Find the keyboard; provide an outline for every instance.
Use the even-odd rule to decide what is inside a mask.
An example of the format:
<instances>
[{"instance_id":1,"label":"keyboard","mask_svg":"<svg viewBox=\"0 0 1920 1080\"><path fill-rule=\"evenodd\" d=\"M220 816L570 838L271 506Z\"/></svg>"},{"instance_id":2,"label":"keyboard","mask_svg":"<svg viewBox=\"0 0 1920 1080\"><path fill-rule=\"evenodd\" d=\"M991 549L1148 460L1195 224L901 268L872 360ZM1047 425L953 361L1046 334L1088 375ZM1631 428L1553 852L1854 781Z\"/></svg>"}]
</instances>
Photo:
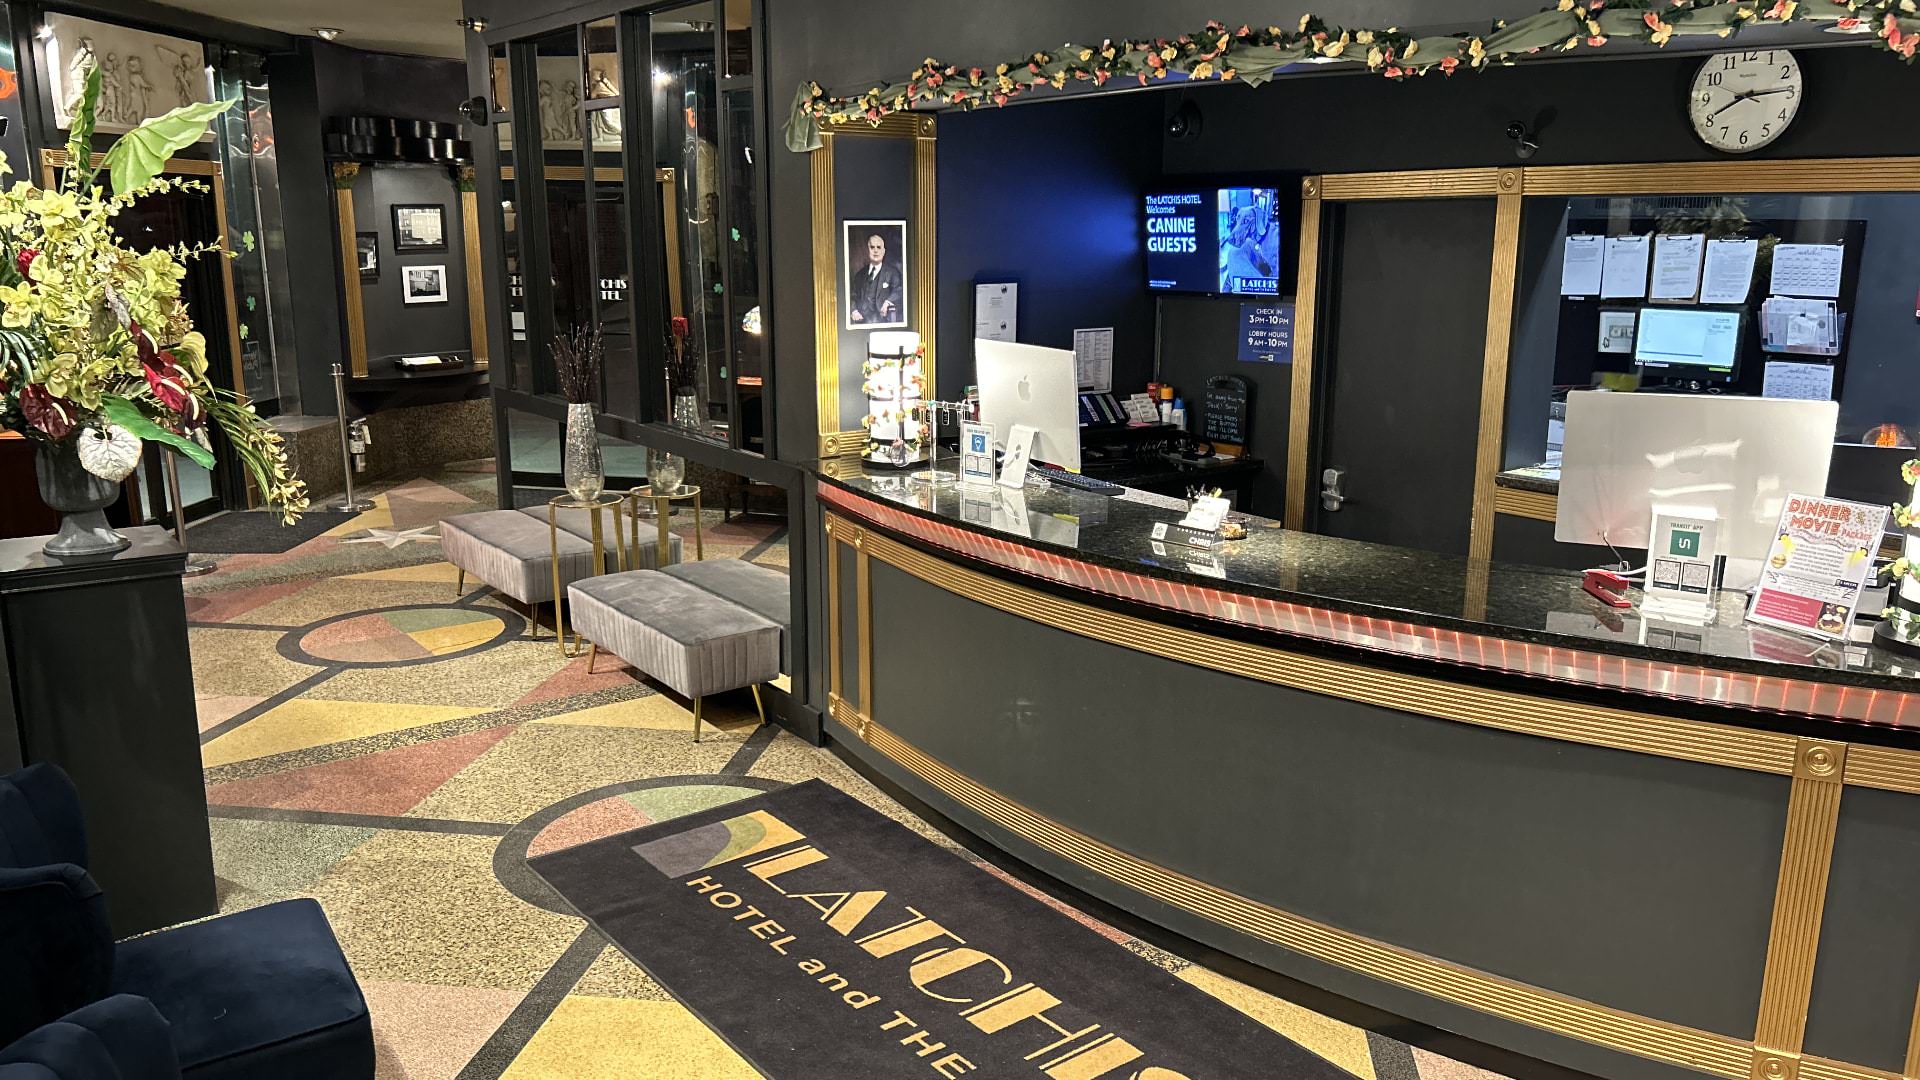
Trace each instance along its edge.
<instances>
[{"instance_id":1,"label":"keyboard","mask_svg":"<svg viewBox=\"0 0 1920 1080\"><path fill-rule=\"evenodd\" d=\"M1122 495L1127 489L1122 486L1087 477L1083 475L1039 464L1030 464L1029 471L1053 484L1094 494L1111 497Z\"/></svg>"}]
</instances>

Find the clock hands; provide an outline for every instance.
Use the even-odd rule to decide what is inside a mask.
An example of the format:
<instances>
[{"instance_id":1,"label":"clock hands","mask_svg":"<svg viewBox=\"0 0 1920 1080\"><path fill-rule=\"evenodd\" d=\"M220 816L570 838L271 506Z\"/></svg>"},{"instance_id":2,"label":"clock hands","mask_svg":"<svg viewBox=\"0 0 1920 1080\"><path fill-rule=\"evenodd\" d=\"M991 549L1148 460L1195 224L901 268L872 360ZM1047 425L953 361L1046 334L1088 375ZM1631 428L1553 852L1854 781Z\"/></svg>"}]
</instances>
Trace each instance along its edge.
<instances>
[{"instance_id":1,"label":"clock hands","mask_svg":"<svg viewBox=\"0 0 1920 1080\"><path fill-rule=\"evenodd\" d=\"M1710 114L1705 118L1709 122L1722 113L1742 102L1762 96L1792 92L1793 87L1783 87L1767 90L1753 90L1735 93L1734 98Z\"/></svg>"}]
</instances>

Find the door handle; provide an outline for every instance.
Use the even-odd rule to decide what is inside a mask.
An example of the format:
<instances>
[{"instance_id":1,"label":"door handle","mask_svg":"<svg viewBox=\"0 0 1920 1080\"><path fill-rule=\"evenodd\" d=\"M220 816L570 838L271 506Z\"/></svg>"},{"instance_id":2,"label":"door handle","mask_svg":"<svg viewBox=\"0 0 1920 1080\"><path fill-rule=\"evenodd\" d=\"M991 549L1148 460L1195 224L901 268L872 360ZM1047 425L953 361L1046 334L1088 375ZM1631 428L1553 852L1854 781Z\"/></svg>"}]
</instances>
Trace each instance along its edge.
<instances>
[{"instance_id":1,"label":"door handle","mask_svg":"<svg viewBox=\"0 0 1920 1080\"><path fill-rule=\"evenodd\" d=\"M1322 482L1321 501L1323 509L1331 512L1340 510L1346 499L1341 489L1345 470L1337 468L1325 468L1322 473Z\"/></svg>"}]
</instances>

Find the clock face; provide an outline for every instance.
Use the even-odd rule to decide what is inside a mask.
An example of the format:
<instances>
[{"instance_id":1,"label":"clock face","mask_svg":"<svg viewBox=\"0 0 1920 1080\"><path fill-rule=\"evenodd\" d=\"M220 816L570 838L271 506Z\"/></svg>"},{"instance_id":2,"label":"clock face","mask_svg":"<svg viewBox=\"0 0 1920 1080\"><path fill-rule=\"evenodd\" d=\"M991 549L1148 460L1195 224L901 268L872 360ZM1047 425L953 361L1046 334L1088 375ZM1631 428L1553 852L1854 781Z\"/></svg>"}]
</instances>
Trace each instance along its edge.
<instances>
[{"instance_id":1,"label":"clock face","mask_svg":"<svg viewBox=\"0 0 1920 1080\"><path fill-rule=\"evenodd\" d=\"M1704 62L1695 77L1689 99L1689 115L1695 133L1709 146L1731 153L1748 153L1770 144L1780 136L1792 122L1803 99L1802 73L1793 55L1783 49L1716 54Z\"/></svg>"}]
</instances>

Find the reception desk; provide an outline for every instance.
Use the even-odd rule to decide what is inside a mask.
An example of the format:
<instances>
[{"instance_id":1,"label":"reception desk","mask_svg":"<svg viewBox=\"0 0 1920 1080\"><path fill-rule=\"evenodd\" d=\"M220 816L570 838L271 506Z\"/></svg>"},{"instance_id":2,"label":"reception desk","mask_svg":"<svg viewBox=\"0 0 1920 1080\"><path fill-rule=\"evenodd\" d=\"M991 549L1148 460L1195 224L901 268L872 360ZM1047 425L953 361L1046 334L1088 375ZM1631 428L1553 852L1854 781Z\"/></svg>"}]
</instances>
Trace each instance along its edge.
<instances>
[{"instance_id":1,"label":"reception desk","mask_svg":"<svg viewBox=\"0 0 1920 1080\"><path fill-rule=\"evenodd\" d=\"M1022 495L970 494L823 464L818 482L826 539L831 736L866 767L1017 859L1167 930L1296 980L1513 1051L1614 1078L1699 1075L1777 1080L1920 1076L1920 673L1884 652L1836 647L1744 624L1734 597L1707 628L1653 622L1599 605L1564 571L1503 565L1283 531L1256 519L1247 537L1210 552L1152 540L1152 524L1181 517L1172 501L1134 493L1115 499L1029 486Z\"/></svg>"}]
</instances>

